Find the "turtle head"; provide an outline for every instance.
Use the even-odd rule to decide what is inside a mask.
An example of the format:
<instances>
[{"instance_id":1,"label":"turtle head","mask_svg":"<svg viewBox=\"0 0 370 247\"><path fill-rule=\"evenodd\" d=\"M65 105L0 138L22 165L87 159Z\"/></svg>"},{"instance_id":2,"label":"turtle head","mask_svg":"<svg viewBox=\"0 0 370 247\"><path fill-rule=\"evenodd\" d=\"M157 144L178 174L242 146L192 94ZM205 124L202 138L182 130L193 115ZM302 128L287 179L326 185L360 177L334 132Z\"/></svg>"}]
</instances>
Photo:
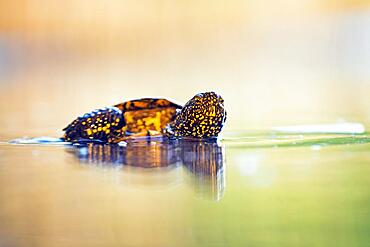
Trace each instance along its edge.
<instances>
[{"instance_id":1,"label":"turtle head","mask_svg":"<svg viewBox=\"0 0 370 247\"><path fill-rule=\"evenodd\" d=\"M174 136L185 137L204 138L208 138L217 137L221 130L225 122L226 118L226 112L224 108L224 101L221 96L213 92L206 92L204 93L200 93L196 95L186 103L171 125L171 129Z\"/></svg>"}]
</instances>

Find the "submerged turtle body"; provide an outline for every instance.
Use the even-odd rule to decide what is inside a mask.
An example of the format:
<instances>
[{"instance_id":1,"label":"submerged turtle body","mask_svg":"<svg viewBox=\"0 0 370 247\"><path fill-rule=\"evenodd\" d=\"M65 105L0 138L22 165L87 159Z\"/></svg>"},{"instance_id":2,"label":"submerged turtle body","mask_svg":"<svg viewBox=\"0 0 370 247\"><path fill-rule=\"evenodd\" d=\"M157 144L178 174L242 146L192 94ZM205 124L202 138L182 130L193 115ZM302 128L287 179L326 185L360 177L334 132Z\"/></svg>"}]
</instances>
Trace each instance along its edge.
<instances>
[{"instance_id":1,"label":"submerged turtle body","mask_svg":"<svg viewBox=\"0 0 370 247\"><path fill-rule=\"evenodd\" d=\"M221 130L226 118L226 112L223 106L223 98L212 92L195 95L184 107L166 99L150 98L146 98L128 101L114 106L93 111L77 118L63 130L65 131L64 139L71 142L88 141L97 141L113 143L117 143L128 138L133 138L137 136L150 135L165 135L169 137L184 137L207 138L216 137Z\"/></svg>"}]
</instances>

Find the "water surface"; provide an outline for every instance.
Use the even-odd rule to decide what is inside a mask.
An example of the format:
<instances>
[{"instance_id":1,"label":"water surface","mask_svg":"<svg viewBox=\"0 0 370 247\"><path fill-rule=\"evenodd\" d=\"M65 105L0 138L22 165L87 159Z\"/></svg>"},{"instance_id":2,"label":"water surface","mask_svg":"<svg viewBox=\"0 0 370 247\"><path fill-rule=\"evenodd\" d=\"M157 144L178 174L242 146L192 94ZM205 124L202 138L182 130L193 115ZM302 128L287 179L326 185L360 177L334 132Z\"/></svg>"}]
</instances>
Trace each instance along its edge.
<instances>
[{"instance_id":1,"label":"water surface","mask_svg":"<svg viewBox=\"0 0 370 247\"><path fill-rule=\"evenodd\" d=\"M282 134L263 133L251 135L239 134L239 138L233 139L231 134L221 142L184 142L166 143L159 141L130 143L118 147L94 144L76 146L68 145L25 145L1 143L0 151L0 246L251 246L367 246L370 240L368 232L370 225L370 181L368 177L370 170L370 144L366 133L358 135L334 134L309 135L305 134Z\"/></svg>"}]
</instances>

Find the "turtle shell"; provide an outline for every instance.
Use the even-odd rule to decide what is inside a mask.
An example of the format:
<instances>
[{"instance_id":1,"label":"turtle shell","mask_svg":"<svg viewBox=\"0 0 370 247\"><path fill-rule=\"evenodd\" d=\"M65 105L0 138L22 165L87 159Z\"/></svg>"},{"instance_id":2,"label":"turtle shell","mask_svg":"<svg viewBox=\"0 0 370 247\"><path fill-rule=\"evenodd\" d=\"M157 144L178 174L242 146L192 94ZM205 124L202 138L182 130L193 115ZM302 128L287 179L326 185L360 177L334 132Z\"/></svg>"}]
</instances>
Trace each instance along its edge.
<instances>
[{"instance_id":1,"label":"turtle shell","mask_svg":"<svg viewBox=\"0 0 370 247\"><path fill-rule=\"evenodd\" d=\"M119 109L122 111L125 124L125 131L127 135L146 132L150 130L153 131L161 132L169 122L173 121L178 109L183 107L166 99L145 98L143 99L134 100L115 105Z\"/></svg>"},{"instance_id":2,"label":"turtle shell","mask_svg":"<svg viewBox=\"0 0 370 247\"><path fill-rule=\"evenodd\" d=\"M118 104L114 106L93 111L82 116L76 119L64 129L65 133L64 137L66 141L77 142L83 140L91 141L114 142L118 142L124 137L140 133L147 133L150 131L162 132L162 130L169 122L173 121L178 110L183 107L166 99L148 98L143 98L129 101Z\"/></svg>"}]
</instances>

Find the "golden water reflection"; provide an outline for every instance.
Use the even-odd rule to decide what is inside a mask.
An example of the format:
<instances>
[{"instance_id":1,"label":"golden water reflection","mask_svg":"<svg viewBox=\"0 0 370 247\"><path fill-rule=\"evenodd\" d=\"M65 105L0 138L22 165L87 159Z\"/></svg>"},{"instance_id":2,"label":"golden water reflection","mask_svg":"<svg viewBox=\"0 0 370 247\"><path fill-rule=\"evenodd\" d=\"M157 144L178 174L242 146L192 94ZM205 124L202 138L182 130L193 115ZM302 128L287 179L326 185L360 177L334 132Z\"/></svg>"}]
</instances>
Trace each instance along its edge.
<instances>
[{"instance_id":1,"label":"golden water reflection","mask_svg":"<svg viewBox=\"0 0 370 247\"><path fill-rule=\"evenodd\" d=\"M151 141L143 140L128 141L125 145L115 145L88 143L85 145L76 145L66 151L73 154L83 164L108 167L119 167L124 166L142 168L156 168L176 166L184 166L188 172L189 178L188 183L193 186L198 195L215 200L220 200L224 194L225 182L224 146L219 143L215 140L206 142L200 141L178 140L171 140L167 141L163 140Z\"/></svg>"}]
</instances>

